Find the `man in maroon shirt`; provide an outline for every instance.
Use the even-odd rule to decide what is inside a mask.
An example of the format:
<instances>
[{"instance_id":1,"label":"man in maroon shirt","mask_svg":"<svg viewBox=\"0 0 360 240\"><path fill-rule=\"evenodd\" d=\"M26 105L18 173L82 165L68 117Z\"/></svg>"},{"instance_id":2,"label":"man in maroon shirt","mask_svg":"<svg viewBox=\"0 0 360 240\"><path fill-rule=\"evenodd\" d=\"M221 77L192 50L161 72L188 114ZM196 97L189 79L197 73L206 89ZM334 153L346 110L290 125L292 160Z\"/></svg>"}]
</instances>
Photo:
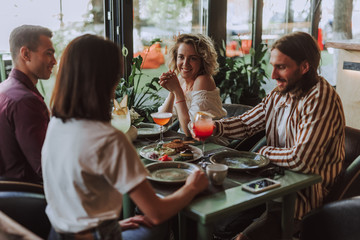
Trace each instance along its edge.
<instances>
[{"instance_id":1,"label":"man in maroon shirt","mask_svg":"<svg viewBox=\"0 0 360 240\"><path fill-rule=\"evenodd\" d=\"M0 176L20 179L26 181L38 182L42 180L41 163L41 150L45 136L47 127L49 120L49 113L43 98L35 86L39 79L49 79L53 67L56 63L54 56L55 51L51 41L52 33L49 29L40 26L24 25L14 29L9 38L11 54L14 66L7 80L0 84Z\"/></svg>"}]
</instances>

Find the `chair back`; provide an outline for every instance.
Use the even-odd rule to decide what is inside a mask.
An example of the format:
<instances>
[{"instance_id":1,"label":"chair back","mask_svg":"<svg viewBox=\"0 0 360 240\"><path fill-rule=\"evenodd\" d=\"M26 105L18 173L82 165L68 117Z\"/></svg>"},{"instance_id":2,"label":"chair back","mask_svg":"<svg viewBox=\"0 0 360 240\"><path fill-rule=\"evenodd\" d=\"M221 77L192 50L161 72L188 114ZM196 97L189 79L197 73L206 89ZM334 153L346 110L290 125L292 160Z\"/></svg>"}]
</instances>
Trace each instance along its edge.
<instances>
[{"instance_id":1,"label":"chair back","mask_svg":"<svg viewBox=\"0 0 360 240\"><path fill-rule=\"evenodd\" d=\"M43 185L38 183L25 182L18 179L11 178L5 177L0 177L0 191L17 191L24 192L35 193L44 194L44 192Z\"/></svg>"},{"instance_id":2,"label":"chair back","mask_svg":"<svg viewBox=\"0 0 360 240\"><path fill-rule=\"evenodd\" d=\"M349 127L345 127L345 159L342 173L337 178L336 182L329 193L324 200L324 203L327 203L356 196L360 195L360 130Z\"/></svg>"},{"instance_id":3,"label":"chair back","mask_svg":"<svg viewBox=\"0 0 360 240\"><path fill-rule=\"evenodd\" d=\"M331 190L324 200L324 203L327 203L356 196L360 195L360 156L358 156L345 170L338 178Z\"/></svg>"},{"instance_id":4,"label":"chair back","mask_svg":"<svg viewBox=\"0 0 360 240\"><path fill-rule=\"evenodd\" d=\"M12 219L40 237L46 240L51 229L51 225L46 215L45 210L47 203L44 194L26 192L14 191L0 191L0 210Z\"/></svg>"},{"instance_id":5,"label":"chair back","mask_svg":"<svg viewBox=\"0 0 360 240\"><path fill-rule=\"evenodd\" d=\"M353 198L325 204L324 206L313 211L308 214L303 218L302 223L300 235L300 240L317 240L321 239L332 240L356 240L360 239L359 223L360 221L360 197Z\"/></svg>"},{"instance_id":6,"label":"chair back","mask_svg":"<svg viewBox=\"0 0 360 240\"><path fill-rule=\"evenodd\" d=\"M226 118L232 117L234 116L238 116L253 108L252 106L240 104L223 104L223 108L227 111L227 115Z\"/></svg>"},{"instance_id":7,"label":"chair back","mask_svg":"<svg viewBox=\"0 0 360 240\"><path fill-rule=\"evenodd\" d=\"M345 156L344 167L342 168L346 169L360 154L360 130L346 126L345 129Z\"/></svg>"}]
</instances>

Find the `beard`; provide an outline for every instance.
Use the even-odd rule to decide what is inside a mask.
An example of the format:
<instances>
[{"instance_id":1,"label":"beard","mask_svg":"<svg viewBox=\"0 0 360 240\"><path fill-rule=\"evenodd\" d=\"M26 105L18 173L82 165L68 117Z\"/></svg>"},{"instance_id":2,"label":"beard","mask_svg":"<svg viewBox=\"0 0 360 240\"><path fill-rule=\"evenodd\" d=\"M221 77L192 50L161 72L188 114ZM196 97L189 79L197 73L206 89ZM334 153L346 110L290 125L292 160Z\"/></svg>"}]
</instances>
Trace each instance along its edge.
<instances>
[{"instance_id":1,"label":"beard","mask_svg":"<svg viewBox=\"0 0 360 240\"><path fill-rule=\"evenodd\" d=\"M305 76L300 73L300 69L297 69L294 73L292 77L290 78L288 78L287 83L288 83L286 87L282 90L280 90L280 93L284 94L293 92L294 91L303 85L302 82L306 80L303 77ZM286 80L280 79L277 81L284 81Z\"/></svg>"}]
</instances>

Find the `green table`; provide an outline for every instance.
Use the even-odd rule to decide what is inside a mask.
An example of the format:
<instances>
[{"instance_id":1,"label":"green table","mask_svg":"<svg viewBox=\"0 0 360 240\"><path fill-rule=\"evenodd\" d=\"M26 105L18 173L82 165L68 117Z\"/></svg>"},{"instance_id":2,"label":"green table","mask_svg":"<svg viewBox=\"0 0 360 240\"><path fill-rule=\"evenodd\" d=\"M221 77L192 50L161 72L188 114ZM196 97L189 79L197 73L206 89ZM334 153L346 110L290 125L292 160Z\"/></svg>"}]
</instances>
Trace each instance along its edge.
<instances>
[{"instance_id":1,"label":"green table","mask_svg":"<svg viewBox=\"0 0 360 240\"><path fill-rule=\"evenodd\" d=\"M292 221L294 214L294 210L296 195L296 191L307 187L321 181L321 177L317 175L310 175L300 174L289 171L285 171L285 175L278 179L281 183L281 187L262 193L257 194L253 194L246 192L241 189L241 185L220 192L209 196L200 197L196 199L180 213L180 221L185 221L187 217L197 221L198 233L198 239L211 239L213 224L218 221L234 214L267 202L267 201L281 197L283 201L282 223L283 235L283 239L292 239ZM186 239L186 231L184 222L180 223L180 239Z\"/></svg>"},{"instance_id":2,"label":"green table","mask_svg":"<svg viewBox=\"0 0 360 240\"><path fill-rule=\"evenodd\" d=\"M321 182L321 177L317 175L303 174L290 171L285 171L285 175L278 179L281 183L281 187L276 188L259 194L254 194L243 191L241 185L256 178L248 174L240 172L230 172L222 187L217 187L210 185L206 191L198 196L184 209L179 214L179 235L180 239L187 239L186 230L186 224L187 219L193 219L197 224L197 239L202 239L206 240L211 239L213 227L214 223L226 218L237 213L262 204L277 198L282 198L283 204L282 221L283 239L292 239L292 232L295 201L297 191L308 187L314 184ZM171 186L164 184L152 183L157 195L164 197L175 191L178 187ZM206 143L206 153L213 152L223 151L227 148L211 143ZM151 162L143 159L144 164Z\"/></svg>"}]
</instances>

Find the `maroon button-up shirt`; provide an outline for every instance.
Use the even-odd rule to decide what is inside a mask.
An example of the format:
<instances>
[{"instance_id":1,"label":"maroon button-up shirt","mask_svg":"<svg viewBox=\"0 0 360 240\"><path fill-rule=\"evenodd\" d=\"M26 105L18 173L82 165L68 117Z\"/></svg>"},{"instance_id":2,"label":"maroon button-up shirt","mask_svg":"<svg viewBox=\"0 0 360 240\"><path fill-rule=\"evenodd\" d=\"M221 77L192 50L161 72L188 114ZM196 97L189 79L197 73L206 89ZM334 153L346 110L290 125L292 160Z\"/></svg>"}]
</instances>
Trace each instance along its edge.
<instances>
[{"instance_id":1,"label":"maroon button-up shirt","mask_svg":"<svg viewBox=\"0 0 360 240\"><path fill-rule=\"evenodd\" d=\"M0 176L23 179L25 181L41 181L42 177L41 166L41 150L46 133L47 127L49 120L49 112L43 98L31 81L24 73L14 68L10 73L9 78L0 84Z\"/></svg>"}]
</instances>

